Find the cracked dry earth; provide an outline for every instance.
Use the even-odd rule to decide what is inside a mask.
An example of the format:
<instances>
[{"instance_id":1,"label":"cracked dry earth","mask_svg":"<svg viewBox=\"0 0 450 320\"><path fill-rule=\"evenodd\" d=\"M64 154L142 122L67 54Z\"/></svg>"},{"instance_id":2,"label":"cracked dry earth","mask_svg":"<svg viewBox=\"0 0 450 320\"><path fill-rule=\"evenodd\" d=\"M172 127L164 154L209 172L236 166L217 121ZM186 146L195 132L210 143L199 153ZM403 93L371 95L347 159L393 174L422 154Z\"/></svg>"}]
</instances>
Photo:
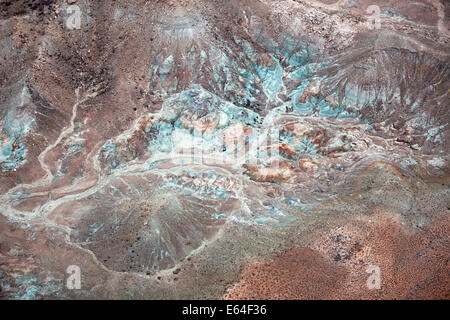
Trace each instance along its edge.
<instances>
[{"instance_id":1,"label":"cracked dry earth","mask_svg":"<svg viewBox=\"0 0 450 320\"><path fill-rule=\"evenodd\" d=\"M68 2L60 0L0 1L0 298L7 299L446 299L450 298L449 96L449 1L378 1L381 29L369 29L371 0L273 1L266 0L102 1L78 0L81 28L71 30L66 26ZM68 267L74 265L81 269L81 290L67 289ZM379 266L382 287L371 291L367 285L368 266Z\"/></svg>"}]
</instances>

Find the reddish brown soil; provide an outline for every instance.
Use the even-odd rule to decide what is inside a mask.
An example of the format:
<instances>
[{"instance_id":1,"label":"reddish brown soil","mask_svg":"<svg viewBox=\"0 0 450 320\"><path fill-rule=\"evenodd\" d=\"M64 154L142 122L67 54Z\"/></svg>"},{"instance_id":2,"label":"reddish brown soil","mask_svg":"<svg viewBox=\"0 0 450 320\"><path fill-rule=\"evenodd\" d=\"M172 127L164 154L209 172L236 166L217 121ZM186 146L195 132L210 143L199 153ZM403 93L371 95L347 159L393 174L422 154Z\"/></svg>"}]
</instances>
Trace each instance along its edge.
<instances>
[{"instance_id":1,"label":"reddish brown soil","mask_svg":"<svg viewBox=\"0 0 450 320\"><path fill-rule=\"evenodd\" d=\"M357 221L337 230L330 230L330 234L321 238L312 248L293 248L273 260L254 264L246 268L242 273L240 281L228 290L225 299L431 299L450 299L450 293L448 253L450 249L449 228L450 219L445 217L429 226L427 230L415 233L411 233L404 229L396 219L380 217L381 222ZM381 290L369 290L366 285L369 275L366 271L369 264L378 265L381 271Z\"/></svg>"}]
</instances>

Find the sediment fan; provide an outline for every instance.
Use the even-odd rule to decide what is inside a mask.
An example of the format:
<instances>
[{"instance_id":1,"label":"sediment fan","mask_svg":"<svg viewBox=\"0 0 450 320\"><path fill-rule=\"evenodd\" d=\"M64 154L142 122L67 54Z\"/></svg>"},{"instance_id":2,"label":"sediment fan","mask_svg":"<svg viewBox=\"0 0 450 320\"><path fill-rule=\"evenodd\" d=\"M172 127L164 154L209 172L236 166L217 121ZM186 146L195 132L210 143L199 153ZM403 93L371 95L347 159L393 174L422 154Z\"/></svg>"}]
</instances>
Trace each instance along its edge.
<instances>
[{"instance_id":1,"label":"sediment fan","mask_svg":"<svg viewBox=\"0 0 450 320\"><path fill-rule=\"evenodd\" d=\"M369 30L358 20L292 1L114 1L75 1L83 16L80 30L68 30L65 24L67 1L46 1L40 8L34 1L15 1L13 5L0 4L0 213L11 222L29 229L35 227L44 235L92 257L91 263L109 275L142 277L150 281L171 273L177 274L186 261L201 256L205 265L214 257L236 254L236 269L228 258L222 269L236 275L239 268L289 246L302 230L316 224L322 228L322 219L341 219L383 205L413 230L432 220L432 213L412 213L415 194L428 194L422 181L440 181L448 176L450 67L443 34L432 41L397 31ZM447 208L448 191L435 191L434 207ZM233 250L243 242L249 247ZM399 201L398 187L405 193Z\"/></svg>"}]
</instances>

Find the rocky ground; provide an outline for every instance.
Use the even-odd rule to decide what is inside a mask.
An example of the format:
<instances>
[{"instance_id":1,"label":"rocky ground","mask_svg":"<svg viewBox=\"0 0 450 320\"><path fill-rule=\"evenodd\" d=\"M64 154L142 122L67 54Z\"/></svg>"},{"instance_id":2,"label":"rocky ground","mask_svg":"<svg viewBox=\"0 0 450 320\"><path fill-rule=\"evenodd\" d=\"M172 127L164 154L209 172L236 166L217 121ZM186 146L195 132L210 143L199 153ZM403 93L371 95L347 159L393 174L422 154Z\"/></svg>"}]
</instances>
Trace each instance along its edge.
<instances>
[{"instance_id":1,"label":"rocky ground","mask_svg":"<svg viewBox=\"0 0 450 320\"><path fill-rule=\"evenodd\" d=\"M10 299L449 299L449 236L449 128L449 23L450 5L445 1L294 0L110 1L1 1L0 11L0 298ZM69 266L77 266L81 275L81 288L67 286ZM379 286L371 287L370 282L378 274Z\"/></svg>"}]
</instances>

